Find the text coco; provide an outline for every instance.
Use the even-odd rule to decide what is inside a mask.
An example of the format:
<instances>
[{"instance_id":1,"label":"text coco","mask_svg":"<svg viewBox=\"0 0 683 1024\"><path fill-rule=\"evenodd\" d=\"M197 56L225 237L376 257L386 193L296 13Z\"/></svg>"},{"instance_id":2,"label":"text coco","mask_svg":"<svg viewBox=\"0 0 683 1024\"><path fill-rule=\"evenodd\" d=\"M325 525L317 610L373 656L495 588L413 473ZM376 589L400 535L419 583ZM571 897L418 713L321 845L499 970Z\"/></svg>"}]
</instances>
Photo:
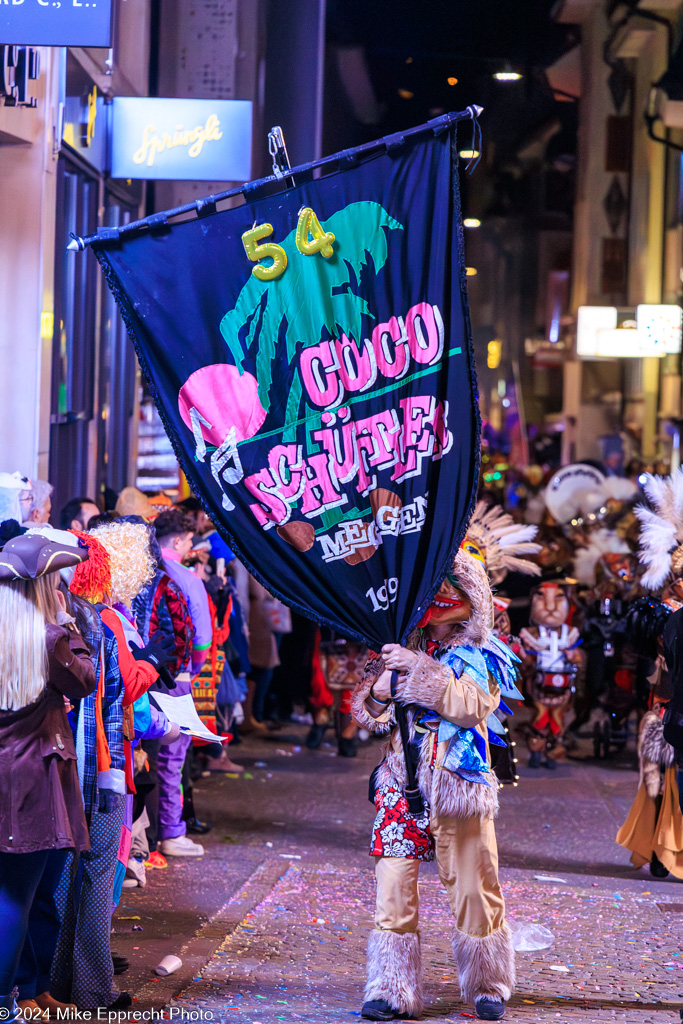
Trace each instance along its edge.
<instances>
[{"instance_id":1,"label":"text coco","mask_svg":"<svg viewBox=\"0 0 683 1024\"><path fill-rule=\"evenodd\" d=\"M438 306L423 301L413 306L404 317L393 317L375 327L370 338L361 343L342 335L341 339L329 339L304 349L300 356L299 372L307 397L312 405L324 409L330 409L340 404L347 393L355 394L369 391L380 376L386 379L399 380L405 377L411 369L411 363L424 367L438 363L444 352L444 325Z\"/></svg>"}]
</instances>

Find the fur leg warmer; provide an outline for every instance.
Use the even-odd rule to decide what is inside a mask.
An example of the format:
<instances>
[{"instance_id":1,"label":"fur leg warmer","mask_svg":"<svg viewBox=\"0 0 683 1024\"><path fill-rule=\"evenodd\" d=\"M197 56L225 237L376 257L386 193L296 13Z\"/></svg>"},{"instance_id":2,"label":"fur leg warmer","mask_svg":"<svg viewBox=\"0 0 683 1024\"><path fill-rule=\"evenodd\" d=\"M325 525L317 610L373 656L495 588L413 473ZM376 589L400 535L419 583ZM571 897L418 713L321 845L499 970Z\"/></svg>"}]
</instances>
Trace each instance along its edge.
<instances>
[{"instance_id":1,"label":"fur leg warmer","mask_svg":"<svg viewBox=\"0 0 683 1024\"><path fill-rule=\"evenodd\" d=\"M370 934L368 945L367 968L367 981L364 994L365 1001L384 999L397 1011L410 1017L419 1017L423 1006L421 949L419 932L404 933L375 929Z\"/></svg>"},{"instance_id":2,"label":"fur leg warmer","mask_svg":"<svg viewBox=\"0 0 683 1024\"><path fill-rule=\"evenodd\" d=\"M453 950L458 968L461 992L463 999L472 1004L478 995L487 995L508 1001L515 986L515 957L509 925L505 921L501 927L489 935L482 938L473 937L455 929L453 935Z\"/></svg>"}]
</instances>

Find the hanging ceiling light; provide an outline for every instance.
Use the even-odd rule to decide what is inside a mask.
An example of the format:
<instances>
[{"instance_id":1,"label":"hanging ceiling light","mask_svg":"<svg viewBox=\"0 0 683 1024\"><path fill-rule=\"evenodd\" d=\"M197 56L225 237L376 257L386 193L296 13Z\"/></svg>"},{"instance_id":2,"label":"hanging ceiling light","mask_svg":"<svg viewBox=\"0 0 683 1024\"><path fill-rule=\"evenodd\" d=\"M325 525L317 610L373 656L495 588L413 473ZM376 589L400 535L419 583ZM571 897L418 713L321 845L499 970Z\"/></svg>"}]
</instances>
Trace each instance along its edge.
<instances>
[{"instance_id":1,"label":"hanging ceiling light","mask_svg":"<svg viewBox=\"0 0 683 1024\"><path fill-rule=\"evenodd\" d=\"M470 228L472 229L481 227L481 219L474 217L464 218L463 224L465 228Z\"/></svg>"},{"instance_id":2,"label":"hanging ceiling light","mask_svg":"<svg viewBox=\"0 0 683 1024\"><path fill-rule=\"evenodd\" d=\"M459 156L463 159L469 160L476 159L480 156L479 150L474 149L463 149L459 151Z\"/></svg>"},{"instance_id":3,"label":"hanging ceiling light","mask_svg":"<svg viewBox=\"0 0 683 1024\"><path fill-rule=\"evenodd\" d=\"M523 76L520 72L516 71L507 63L501 70L494 72L493 76L495 80L502 82L510 82L519 81Z\"/></svg>"}]
</instances>

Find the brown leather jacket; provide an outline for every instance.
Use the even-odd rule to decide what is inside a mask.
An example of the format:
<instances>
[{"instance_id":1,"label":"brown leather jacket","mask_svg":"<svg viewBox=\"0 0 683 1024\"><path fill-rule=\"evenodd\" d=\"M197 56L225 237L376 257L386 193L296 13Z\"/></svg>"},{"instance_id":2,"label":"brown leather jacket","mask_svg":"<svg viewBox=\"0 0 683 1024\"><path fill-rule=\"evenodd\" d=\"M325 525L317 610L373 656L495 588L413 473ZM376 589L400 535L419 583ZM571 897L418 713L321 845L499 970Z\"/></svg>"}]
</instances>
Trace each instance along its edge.
<instances>
[{"instance_id":1,"label":"brown leather jacket","mask_svg":"<svg viewBox=\"0 0 683 1024\"><path fill-rule=\"evenodd\" d=\"M96 678L89 654L79 633L49 623L46 627L46 644L48 659L47 686L37 701L19 710L0 711L0 853L26 853L46 849L89 850L89 841L77 771L75 746L63 698L82 699L95 690Z\"/></svg>"}]
</instances>

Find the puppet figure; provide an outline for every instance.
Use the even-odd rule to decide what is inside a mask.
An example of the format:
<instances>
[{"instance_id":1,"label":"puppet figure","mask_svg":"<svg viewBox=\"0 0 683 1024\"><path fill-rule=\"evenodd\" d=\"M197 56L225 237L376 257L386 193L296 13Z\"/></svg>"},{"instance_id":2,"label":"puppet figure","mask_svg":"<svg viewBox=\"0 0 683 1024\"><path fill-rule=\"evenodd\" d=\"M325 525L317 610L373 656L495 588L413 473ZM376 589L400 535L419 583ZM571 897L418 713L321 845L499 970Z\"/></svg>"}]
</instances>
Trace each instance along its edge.
<instances>
[{"instance_id":1,"label":"puppet figure","mask_svg":"<svg viewBox=\"0 0 683 1024\"><path fill-rule=\"evenodd\" d=\"M478 1019L500 1020L515 984L514 954L499 881L494 819L498 808L498 781L490 766L489 739L504 731L494 713L499 706L511 713L500 697L521 699L515 684L517 658L492 634L493 600L482 556L475 557L476 545L467 544L468 550L461 549L425 616L404 647L391 643L369 662L353 700L355 718L365 729L388 736L382 761L373 774L371 788L377 813L370 852L374 856L377 887L375 926L369 938L365 1003L360 1014L366 1019L379 1020L419 1016L423 1005L418 917L418 877L420 861L436 860L441 880L447 891L455 920L452 941L463 998L473 1004Z\"/></svg>"},{"instance_id":2,"label":"puppet figure","mask_svg":"<svg viewBox=\"0 0 683 1024\"><path fill-rule=\"evenodd\" d=\"M578 650L579 632L568 624L570 613L569 585L566 580L544 582L533 592L531 606L531 629L521 629L520 637L525 649L524 672L527 692L533 703L536 713L527 738L530 753L529 766L555 768L555 762L564 752L565 717L571 705L575 687L575 680L581 656Z\"/></svg>"}]
</instances>

